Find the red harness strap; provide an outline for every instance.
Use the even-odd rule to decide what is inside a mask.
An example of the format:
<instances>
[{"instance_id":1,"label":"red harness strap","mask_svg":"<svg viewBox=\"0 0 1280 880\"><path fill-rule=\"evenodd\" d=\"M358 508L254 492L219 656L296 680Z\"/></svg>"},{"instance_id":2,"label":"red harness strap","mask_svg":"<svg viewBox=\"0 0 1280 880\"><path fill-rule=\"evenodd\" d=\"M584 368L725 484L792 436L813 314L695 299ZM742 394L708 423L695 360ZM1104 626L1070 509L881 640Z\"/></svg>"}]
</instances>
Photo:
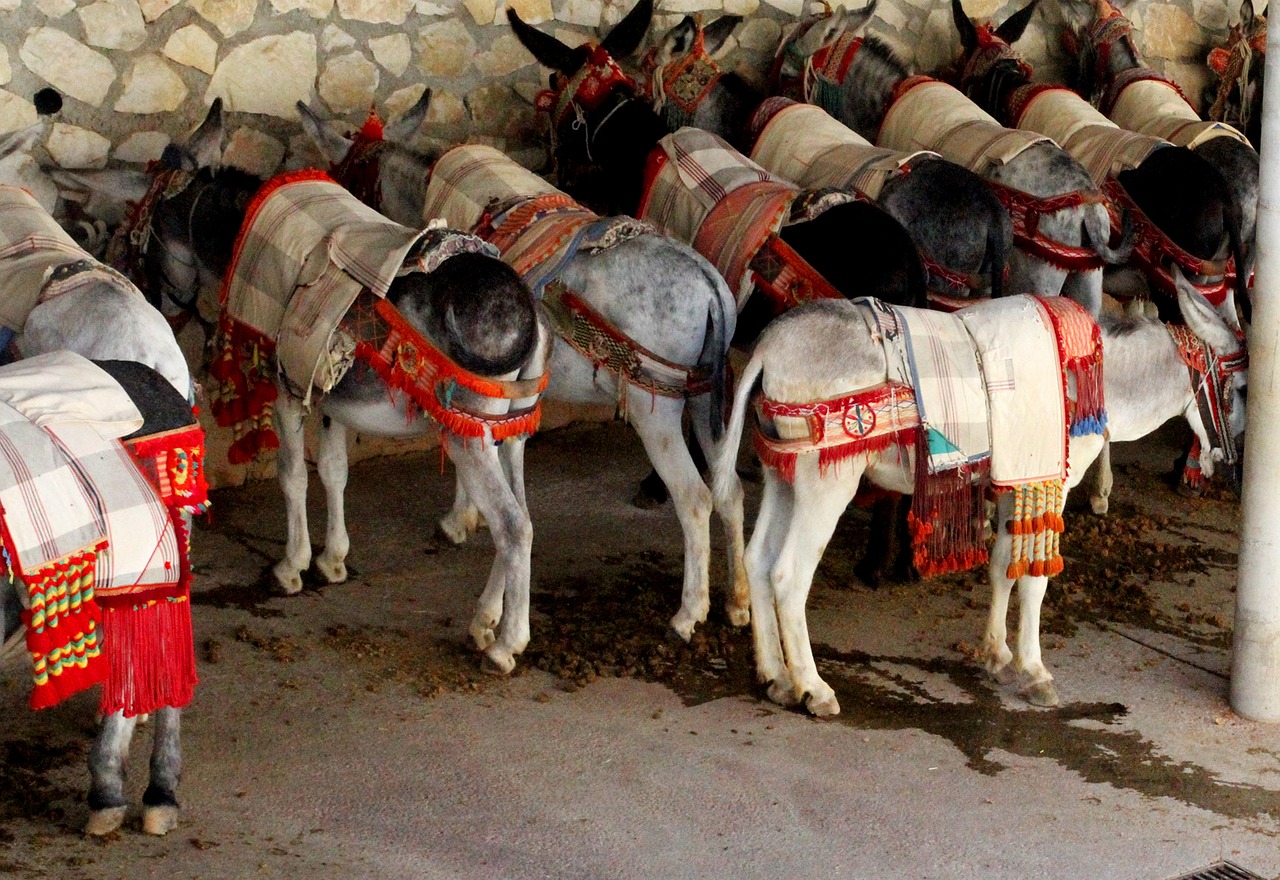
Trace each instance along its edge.
<instances>
[{"instance_id":1,"label":"red harness strap","mask_svg":"<svg viewBox=\"0 0 1280 880\"><path fill-rule=\"evenodd\" d=\"M380 157L386 146L383 136L383 125L372 107L362 128L354 133L352 145L341 161L330 166L330 176L365 204L377 210L381 207L380 176Z\"/></svg>"},{"instance_id":2,"label":"red harness strap","mask_svg":"<svg viewBox=\"0 0 1280 880\"><path fill-rule=\"evenodd\" d=\"M1123 213L1128 213L1135 232L1135 244L1131 258L1161 293L1176 299L1176 285L1170 268L1176 264L1186 276L1221 276L1218 281L1203 283L1190 282L1216 308L1224 303L1234 281L1234 259L1219 261L1203 259L1189 253L1174 242L1145 215L1117 180L1112 178L1104 182L1103 189L1109 198L1108 207L1113 228L1121 228Z\"/></svg>"},{"instance_id":3,"label":"red harness strap","mask_svg":"<svg viewBox=\"0 0 1280 880\"><path fill-rule=\"evenodd\" d=\"M597 45L592 47L587 61L573 76L562 82L557 88L544 90L536 96L535 104L538 109L551 114L553 128L558 128L572 112L575 105L586 111L597 109L620 85L634 92L639 91L635 80L624 72L607 50Z\"/></svg>"},{"instance_id":4,"label":"red harness strap","mask_svg":"<svg viewBox=\"0 0 1280 880\"><path fill-rule=\"evenodd\" d=\"M1048 238L1039 231L1040 216L1088 204L1106 204L1106 197L1100 192L1075 191L1057 196L1041 198L988 180L987 182L1011 216L1014 228L1013 235L1015 245L1028 254L1043 260L1060 269L1077 272L1089 271L1104 266L1104 259L1092 249L1064 244Z\"/></svg>"},{"instance_id":5,"label":"red harness strap","mask_svg":"<svg viewBox=\"0 0 1280 880\"><path fill-rule=\"evenodd\" d=\"M843 299L843 294L832 285L792 248L776 234L771 234L749 263L756 287L767 295L779 313L807 301L818 299Z\"/></svg>"}]
</instances>

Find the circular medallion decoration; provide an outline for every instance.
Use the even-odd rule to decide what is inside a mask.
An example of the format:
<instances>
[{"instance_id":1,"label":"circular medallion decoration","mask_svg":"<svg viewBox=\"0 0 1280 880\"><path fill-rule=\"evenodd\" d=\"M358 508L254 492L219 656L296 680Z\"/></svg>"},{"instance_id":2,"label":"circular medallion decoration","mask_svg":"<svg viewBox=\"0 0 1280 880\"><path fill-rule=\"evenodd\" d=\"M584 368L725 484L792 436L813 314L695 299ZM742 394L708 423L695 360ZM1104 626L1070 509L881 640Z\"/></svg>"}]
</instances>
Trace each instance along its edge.
<instances>
[{"instance_id":1,"label":"circular medallion decoration","mask_svg":"<svg viewBox=\"0 0 1280 880\"><path fill-rule=\"evenodd\" d=\"M874 409L867 405L859 403L855 403L845 411L843 418L843 429L851 438L862 438L866 436L874 429L876 422L876 415Z\"/></svg>"}]
</instances>

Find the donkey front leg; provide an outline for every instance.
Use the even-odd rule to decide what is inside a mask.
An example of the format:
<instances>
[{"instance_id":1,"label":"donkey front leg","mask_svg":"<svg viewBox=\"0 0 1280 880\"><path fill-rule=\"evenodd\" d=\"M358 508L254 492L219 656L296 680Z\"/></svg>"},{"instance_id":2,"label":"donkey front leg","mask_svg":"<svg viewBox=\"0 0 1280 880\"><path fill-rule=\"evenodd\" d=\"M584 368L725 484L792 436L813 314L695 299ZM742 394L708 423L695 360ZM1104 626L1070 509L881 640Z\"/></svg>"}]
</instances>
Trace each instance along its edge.
<instances>
[{"instance_id":1,"label":"donkey front leg","mask_svg":"<svg viewBox=\"0 0 1280 880\"><path fill-rule=\"evenodd\" d=\"M683 640L689 641L697 624L705 621L709 610L710 516L713 504L712 494L694 465L681 429L684 400L665 397L655 397L633 386L627 386L629 420L639 435L652 464L670 492L683 533L684 555L684 571L681 606L670 625Z\"/></svg>"},{"instance_id":2,"label":"donkey front leg","mask_svg":"<svg viewBox=\"0 0 1280 880\"><path fill-rule=\"evenodd\" d=\"M508 482L497 448L489 441L448 436L447 441L449 454L455 465L460 483L489 524L495 546L495 557L485 589L470 627L470 635L500 673L508 673L515 667L515 656L523 651L529 640L529 595L532 525L527 511Z\"/></svg>"},{"instance_id":3,"label":"donkey front leg","mask_svg":"<svg viewBox=\"0 0 1280 880\"><path fill-rule=\"evenodd\" d=\"M741 483L735 471L732 477L732 497L725 506L713 497L714 509L721 520L725 530L730 586L726 601L726 614L732 626L746 626L750 621L750 588L744 564L745 547L744 506L744 495ZM719 418L719 415L709 415L710 395L703 395L689 401L694 432L706 459L711 462L717 457L716 444L711 437L710 418Z\"/></svg>"},{"instance_id":4,"label":"donkey front leg","mask_svg":"<svg viewBox=\"0 0 1280 880\"><path fill-rule=\"evenodd\" d=\"M1006 683L1012 678L1008 668L1014 656L1007 645L1007 614L1014 581L1006 575L1012 555L1012 537L1009 533L1007 524L1013 513L1013 500L1010 493L1001 493L996 500L996 529L994 543L990 551L988 573L991 595L987 624L980 653L986 668L997 680Z\"/></svg>"},{"instance_id":5,"label":"donkey front leg","mask_svg":"<svg viewBox=\"0 0 1280 880\"><path fill-rule=\"evenodd\" d=\"M163 835L177 827L179 812L179 805L176 792L181 773L180 723L181 710L177 708L165 707L156 711L154 718L154 739L150 765L150 778L148 787L143 795L143 831L148 834Z\"/></svg>"},{"instance_id":6,"label":"donkey front leg","mask_svg":"<svg viewBox=\"0 0 1280 880\"><path fill-rule=\"evenodd\" d=\"M326 415L323 420L317 468L321 482L325 489L327 518L325 547L316 559L316 568L330 585L346 582L348 575L344 561L349 551L350 540L345 524L344 494L349 471L346 426Z\"/></svg>"},{"instance_id":7,"label":"donkey front leg","mask_svg":"<svg viewBox=\"0 0 1280 880\"><path fill-rule=\"evenodd\" d=\"M296 594L302 590L302 573L309 568L312 556L306 505L306 496L308 479L304 445L304 415L301 403L281 387L274 409L274 424L280 443L277 459L278 477L284 498L287 524L287 538L284 558L274 566L273 571L277 583L285 594Z\"/></svg>"},{"instance_id":8,"label":"donkey front leg","mask_svg":"<svg viewBox=\"0 0 1280 880\"><path fill-rule=\"evenodd\" d=\"M1022 688L1022 693L1033 706L1052 707L1059 705L1060 699L1053 682L1053 677L1042 661L1039 634L1041 606L1048 587L1048 578L1044 576L1027 576L1019 577L1018 584L1020 613L1017 646L1017 666L1029 682Z\"/></svg>"},{"instance_id":9,"label":"donkey front leg","mask_svg":"<svg viewBox=\"0 0 1280 880\"><path fill-rule=\"evenodd\" d=\"M134 730L138 719L134 717L125 718L122 711L102 718L89 755L91 786L88 798L90 816L85 828L85 834L97 836L110 834L120 827L125 817L127 803L124 796L125 762Z\"/></svg>"},{"instance_id":10,"label":"donkey front leg","mask_svg":"<svg viewBox=\"0 0 1280 880\"><path fill-rule=\"evenodd\" d=\"M1109 497L1113 488L1114 478L1111 463L1111 445L1109 439L1104 441L1097 458L1097 470L1093 490L1089 497L1090 505L1092 512L1100 517L1106 515L1109 509Z\"/></svg>"}]
</instances>

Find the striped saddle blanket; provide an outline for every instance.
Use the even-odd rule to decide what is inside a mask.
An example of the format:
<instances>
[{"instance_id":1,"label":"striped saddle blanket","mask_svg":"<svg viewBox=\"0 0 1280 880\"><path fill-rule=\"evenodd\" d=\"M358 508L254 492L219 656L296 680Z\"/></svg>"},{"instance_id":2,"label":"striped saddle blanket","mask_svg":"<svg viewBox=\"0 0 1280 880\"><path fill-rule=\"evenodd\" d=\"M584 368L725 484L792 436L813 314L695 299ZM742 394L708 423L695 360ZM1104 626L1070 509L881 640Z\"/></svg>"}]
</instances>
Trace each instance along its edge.
<instances>
[{"instance_id":1,"label":"striped saddle blanket","mask_svg":"<svg viewBox=\"0 0 1280 880\"><path fill-rule=\"evenodd\" d=\"M774 98L763 104L753 120L753 129L758 132L750 158L771 172L802 187L852 188L873 200L878 198L886 182L904 173L916 158L938 155L928 150L905 152L875 146L815 105L798 103L785 98Z\"/></svg>"},{"instance_id":2,"label":"striped saddle blanket","mask_svg":"<svg viewBox=\"0 0 1280 880\"><path fill-rule=\"evenodd\" d=\"M718 269L734 292L740 308L762 277L757 258L768 246L779 242L777 231L791 223L812 219L835 205L858 201L858 194L838 191L805 191L759 166L712 133L686 127L664 137L650 155L639 215L662 232L690 244ZM808 289L830 287L793 252L780 253L779 260L792 263L809 278ZM840 295L829 291L818 295Z\"/></svg>"},{"instance_id":3,"label":"striped saddle blanket","mask_svg":"<svg viewBox=\"0 0 1280 880\"><path fill-rule=\"evenodd\" d=\"M497 247L502 259L519 273L537 297L541 297L547 285L577 253L606 249L635 236L653 232L652 227L627 216L602 218L494 148L482 145L462 145L446 152L434 166L424 199L423 218L442 218L448 226L472 232Z\"/></svg>"},{"instance_id":4,"label":"striped saddle blanket","mask_svg":"<svg viewBox=\"0 0 1280 880\"><path fill-rule=\"evenodd\" d=\"M1015 99L1017 128L1039 133L1051 138L1076 159L1098 184L1122 171L1138 167L1154 151L1170 143L1159 137L1125 129L1106 117L1076 93L1065 88L1036 84L1026 88L1026 96Z\"/></svg>"},{"instance_id":5,"label":"striped saddle blanket","mask_svg":"<svg viewBox=\"0 0 1280 880\"><path fill-rule=\"evenodd\" d=\"M903 152L926 150L932 151L983 176L988 175L994 167L1006 164L1034 145L1046 141L1049 137L1029 131L1006 128L961 92L949 84L923 77L911 79L887 110L877 141L878 145Z\"/></svg>"},{"instance_id":6,"label":"striped saddle blanket","mask_svg":"<svg viewBox=\"0 0 1280 880\"><path fill-rule=\"evenodd\" d=\"M1148 69L1138 69L1139 75L1127 81L1117 81L1118 89L1110 100L1107 116L1121 128L1167 140L1177 146L1194 148L1216 137L1231 137L1248 144L1247 138L1228 123L1203 120L1190 104L1176 85Z\"/></svg>"},{"instance_id":7,"label":"striped saddle blanket","mask_svg":"<svg viewBox=\"0 0 1280 880\"><path fill-rule=\"evenodd\" d=\"M202 469L203 434L182 397L157 376L152 392L172 396L185 424L148 437L136 437L145 420L123 387L97 365L65 350L30 358L0 369L0 511L3 520L4 570L22 585L28 648L34 665L33 707L49 706L92 684L103 682L102 712L148 713L158 707L185 705L196 682L190 630L188 532L181 515L202 509L208 495Z\"/></svg>"}]
</instances>

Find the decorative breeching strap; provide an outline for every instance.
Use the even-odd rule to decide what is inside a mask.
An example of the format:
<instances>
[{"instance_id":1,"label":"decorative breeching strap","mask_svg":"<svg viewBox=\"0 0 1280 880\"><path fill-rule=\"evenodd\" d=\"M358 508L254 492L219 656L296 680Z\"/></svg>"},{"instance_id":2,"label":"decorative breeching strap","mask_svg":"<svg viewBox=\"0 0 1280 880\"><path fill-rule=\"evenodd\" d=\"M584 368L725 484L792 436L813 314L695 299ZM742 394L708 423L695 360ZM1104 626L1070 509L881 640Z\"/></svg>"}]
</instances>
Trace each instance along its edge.
<instances>
[{"instance_id":1,"label":"decorative breeching strap","mask_svg":"<svg viewBox=\"0 0 1280 880\"><path fill-rule=\"evenodd\" d=\"M1194 399L1209 437L1211 448L1220 448L1228 465L1234 465L1239 455L1229 425L1232 401L1230 390L1232 376L1248 368L1248 355L1242 339L1240 350L1220 357L1185 325L1165 324L1177 347L1180 357L1188 368L1192 386L1195 390Z\"/></svg>"}]
</instances>

